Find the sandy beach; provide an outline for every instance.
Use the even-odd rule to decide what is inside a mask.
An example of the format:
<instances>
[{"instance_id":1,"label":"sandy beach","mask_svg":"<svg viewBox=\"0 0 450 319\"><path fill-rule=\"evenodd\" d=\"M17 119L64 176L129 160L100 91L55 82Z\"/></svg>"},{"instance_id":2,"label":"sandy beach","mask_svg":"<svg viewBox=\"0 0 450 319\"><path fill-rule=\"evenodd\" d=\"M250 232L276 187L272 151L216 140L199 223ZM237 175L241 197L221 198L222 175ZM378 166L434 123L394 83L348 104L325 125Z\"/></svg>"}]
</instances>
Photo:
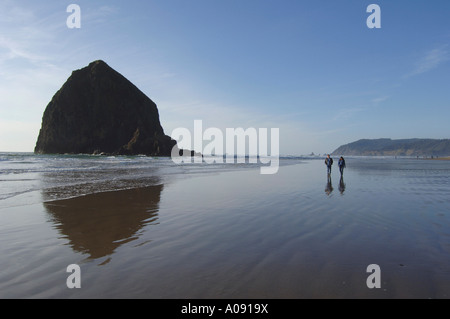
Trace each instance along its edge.
<instances>
[{"instance_id":1,"label":"sandy beach","mask_svg":"<svg viewBox=\"0 0 450 319\"><path fill-rule=\"evenodd\" d=\"M342 180L336 168L328 181L322 161L312 160L293 165L282 165L277 175L261 175L257 169L220 172L165 179L160 176L156 185L89 194L55 201L42 200L50 196L43 191L36 195L42 202L0 209L2 220L1 231L0 298L287 298L448 298L450 291L449 199L449 168L445 162L435 161L410 161L400 167L396 160L368 161L348 159L348 167ZM75 263L81 267L81 289L68 289L66 267ZM381 289L369 289L366 283L369 274L366 270L373 263L381 267Z\"/></svg>"}]
</instances>

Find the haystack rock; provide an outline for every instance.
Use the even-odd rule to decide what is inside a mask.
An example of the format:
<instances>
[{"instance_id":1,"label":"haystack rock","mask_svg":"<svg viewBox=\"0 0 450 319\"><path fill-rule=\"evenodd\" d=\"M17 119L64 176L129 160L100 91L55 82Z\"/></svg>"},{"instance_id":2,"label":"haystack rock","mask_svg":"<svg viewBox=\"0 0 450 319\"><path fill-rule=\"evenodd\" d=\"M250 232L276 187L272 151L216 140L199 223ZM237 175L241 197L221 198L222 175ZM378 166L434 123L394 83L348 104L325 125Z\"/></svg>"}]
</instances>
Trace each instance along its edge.
<instances>
[{"instance_id":1,"label":"haystack rock","mask_svg":"<svg viewBox=\"0 0 450 319\"><path fill-rule=\"evenodd\" d=\"M67 81L54 96L44 112L41 128L35 149L35 153L46 154L104 154L127 155L170 156L172 149L176 144L175 140L165 134L159 120L159 114L156 104L127 79L101 60L90 63L87 67L74 71Z\"/></svg>"}]
</instances>

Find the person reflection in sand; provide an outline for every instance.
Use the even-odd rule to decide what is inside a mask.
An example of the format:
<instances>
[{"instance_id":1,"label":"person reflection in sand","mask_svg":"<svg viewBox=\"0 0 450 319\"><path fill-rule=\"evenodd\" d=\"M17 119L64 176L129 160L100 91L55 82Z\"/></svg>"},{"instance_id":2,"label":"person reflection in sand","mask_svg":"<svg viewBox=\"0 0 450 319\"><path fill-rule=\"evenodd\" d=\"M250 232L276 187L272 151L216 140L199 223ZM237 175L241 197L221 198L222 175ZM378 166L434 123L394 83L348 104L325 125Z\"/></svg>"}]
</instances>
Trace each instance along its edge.
<instances>
[{"instance_id":1,"label":"person reflection in sand","mask_svg":"<svg viewBox=\"0 0 450 319\"><path fill-rule=\"evenodd\" d=\"M346 186L344 180L343 176L341 174L339 185L339 190L342 196L344 194Z\"/></svg>"},{"instance_id":2,"label":"person reflection in sand","mask_svg":"<svg viewBox=\"0 0 450 319\"><path fill-rule=\"evenodd\" d=\"M156 185L147 187L125 190L104 192L68 199L49 202L45 202L44 206L51 218L50 220L69 244L74 251L88 255L88 259L97 259L112 255L119 246L139 238L143 228L148 225L157 223L160 197L164 185ZM110 261L109 257L102 265Z\"/></svg>"},{"instance_id":3,"label":"person reflection in sand","mask_svg":"<svg viewBox=\"0 0 450 319\"><path fill-rule=\"evenodd\" d=\"M325 190L325 192L329 197L333 191L332 181L331 178L331 174L328 174L327 179L327 184Z\"/></svg>"}]
</instances>

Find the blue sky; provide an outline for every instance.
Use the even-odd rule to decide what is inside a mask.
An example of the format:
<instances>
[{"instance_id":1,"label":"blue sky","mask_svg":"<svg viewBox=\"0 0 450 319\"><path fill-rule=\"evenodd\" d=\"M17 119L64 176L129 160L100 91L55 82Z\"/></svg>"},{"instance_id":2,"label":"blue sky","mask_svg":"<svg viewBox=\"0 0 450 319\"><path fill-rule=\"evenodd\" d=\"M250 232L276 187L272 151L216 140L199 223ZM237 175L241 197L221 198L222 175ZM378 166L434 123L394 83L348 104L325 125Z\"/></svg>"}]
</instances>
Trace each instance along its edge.
<instances>
[{"instance_id":1,"label":"blue sky","mask_svg":"<svg viewBox=\"0 0 450 319\"><path fill-rule=\"evenodd\" d=\"M161 123L168 135L177 127L193 128L194 120L203 120L203 127L234 128L280 128L280 153L295 155L331 152L339 146L363 138L450 138L448 122L450 115L450 1L311 0L170 0L136 1L93 0L47 1L3 0L0 4L0 151L33 151L46 105L74 70L84 67L94 60L101 59L129 79L158 105ZM381 29L368 29L366 7L373 2L381 7ZM81 11L81 29L69 29L66 24L68 4L79 4Z\"/></svg>"}]
</instances>

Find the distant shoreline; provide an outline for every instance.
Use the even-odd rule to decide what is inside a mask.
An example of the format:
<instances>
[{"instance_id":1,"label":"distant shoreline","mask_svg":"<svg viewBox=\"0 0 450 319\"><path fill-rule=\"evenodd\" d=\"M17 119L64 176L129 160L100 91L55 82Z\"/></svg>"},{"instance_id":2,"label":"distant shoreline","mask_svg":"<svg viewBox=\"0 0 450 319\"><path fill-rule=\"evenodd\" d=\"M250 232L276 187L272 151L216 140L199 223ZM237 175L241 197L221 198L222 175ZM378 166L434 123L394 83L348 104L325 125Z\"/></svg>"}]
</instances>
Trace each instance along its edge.
<instances>
[{"instance_id":1,"label":"distant shoreline","mask_svg":"<svg viewBox=\"0 0 450 319\"><path fill-rule=\"evenodd\" d=\"M432 160L445 160L449 161L450 160L450 156L448 157L441 157L427 158L425 159Z\"/></svg>"}]
</instances>

